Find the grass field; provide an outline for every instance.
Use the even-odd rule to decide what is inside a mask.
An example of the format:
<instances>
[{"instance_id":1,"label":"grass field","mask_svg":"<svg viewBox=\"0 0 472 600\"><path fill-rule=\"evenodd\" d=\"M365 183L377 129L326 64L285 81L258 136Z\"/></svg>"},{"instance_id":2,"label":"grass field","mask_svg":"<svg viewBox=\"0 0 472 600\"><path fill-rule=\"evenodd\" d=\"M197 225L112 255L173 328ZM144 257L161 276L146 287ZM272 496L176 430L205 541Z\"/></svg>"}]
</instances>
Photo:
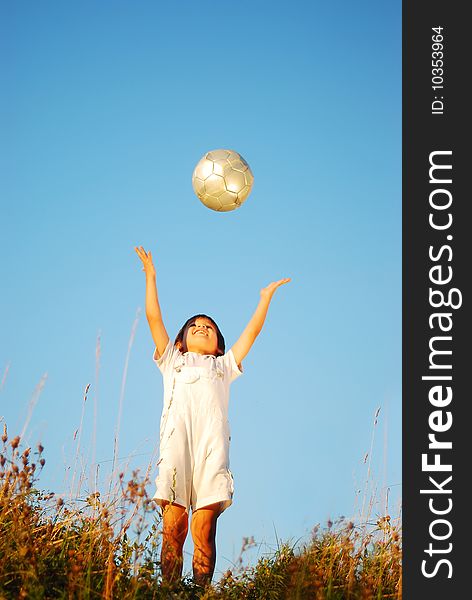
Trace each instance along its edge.
<instances>
[{"instance_id":1,"label":"grass field","mask_svg":"<svg viewBox=\"0 0 472 600\"><path fill-rule=\"evenodd\" d=\"M39 478L45 463L44 447L22 448L20 436L10 439L4 424L0 457L0 599L90 599L94 598L121 599L254 599L362 599L401 598L401 529L399 519L385 515L372 521L369 513L357 523L340 519L335 523L329 522L323 527L315 527L310 541L296 548L283 541L272 555L262 557L251 567L238 566L205 590L198 589L189 578L184 578L177 589L167 590L161 584L159 557L160 553L161 525L159 514L146 491L149 481L135 470L129 480L120 472L115 493L104 502L98 493L82 498L80 503L65 500L40 489Z\"/></svg>"}]
</instances>

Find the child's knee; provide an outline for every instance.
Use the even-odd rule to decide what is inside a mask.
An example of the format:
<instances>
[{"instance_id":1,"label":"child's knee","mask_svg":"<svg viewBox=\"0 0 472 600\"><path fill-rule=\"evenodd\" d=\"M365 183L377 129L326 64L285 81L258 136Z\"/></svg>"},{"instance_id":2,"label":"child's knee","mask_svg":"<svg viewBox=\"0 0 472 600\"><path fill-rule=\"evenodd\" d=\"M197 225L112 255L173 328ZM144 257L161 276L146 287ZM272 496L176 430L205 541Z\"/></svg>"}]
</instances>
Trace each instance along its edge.
<instances>
[{"instance_id":1,"label":"child's knee","mask_svg":"<svg viewBox=\"0 0 472 600\"><path fill-rule=\"evenodd\" d=\"M216 532L216 518L200 517L192 516L191 531L194 544L200 546L206 546L211 545L215 542Z\"/></svg>"},{"instance_id":2,"label":"child's knee","mask_svg":"<svg viewBox=\"0 0 472 600\"><path fill-rule=\"evenodd\" d=\"M164 540L179 545L183 545L188 531L188 515L184 508L180 507L171 507L169 506L165 508L163 516L163 532Z\"/></svg>"}]
</instances>

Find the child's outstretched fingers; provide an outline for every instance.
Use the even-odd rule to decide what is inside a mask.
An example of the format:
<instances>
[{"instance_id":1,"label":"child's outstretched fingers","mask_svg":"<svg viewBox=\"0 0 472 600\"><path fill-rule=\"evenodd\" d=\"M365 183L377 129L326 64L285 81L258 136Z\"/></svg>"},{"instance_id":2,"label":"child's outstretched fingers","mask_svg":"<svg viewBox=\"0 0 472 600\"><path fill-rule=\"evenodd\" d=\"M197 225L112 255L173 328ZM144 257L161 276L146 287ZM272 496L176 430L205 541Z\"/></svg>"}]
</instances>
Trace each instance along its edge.
<instances>
[{"instance_id":1,"label":"child's outstretched fingers","mask_svg":"<svg viewBox=\"0 0 472 600\"><path fill-rule=\"evenodd\" d=\"M152 254L150 250L147 254L142 246L138 247L135 247L135 250L142 262L143 266L142 270L150 274L155 274L155 270L152 258Z\"/></svg>"},{"instance_id":2,"label":"child's outstretched fingers","mask_svg":"<svg viewBox=\"0 0 472 600\"><path fill-rule=\"evenodd\" d=\"M291 281L291 278L284 278L274 282L272 282L267 286L261 290L261 295L268 295L272 296L276 289L282 285L283 285Z\"/></svg>"},{"instance_id":3,"label":"child's outstretched fingers","mask_svg":"<svg viewBox=\"0 0 472 600\"><path fill-rule=\"evenodd\" d=\"M283 278L276 282L276 287L280 287L279 286L287 283L291 281L291 278Z\"/></svg>"}]
</instances>

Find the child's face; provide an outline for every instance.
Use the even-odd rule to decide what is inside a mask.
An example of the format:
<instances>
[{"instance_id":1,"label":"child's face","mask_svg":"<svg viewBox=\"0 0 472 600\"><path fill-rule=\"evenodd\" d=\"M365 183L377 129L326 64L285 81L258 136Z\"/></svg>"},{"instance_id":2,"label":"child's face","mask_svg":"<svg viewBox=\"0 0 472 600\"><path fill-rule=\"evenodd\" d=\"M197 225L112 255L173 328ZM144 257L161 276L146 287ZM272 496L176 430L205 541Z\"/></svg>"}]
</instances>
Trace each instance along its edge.
<instances>
[{"instance_id":1,"label":"child's face","mask_svg":"<svg viewBox=\"0 0 472 600\"><path fill-rule=\"evenodd\" d=\"M201 354L207 354L216 355L218 350L218 345L217 332L215 326L207 319L199 317L188 327L186 337L186 344L189 352L195 352Z\"/></svg>"}]
</instances>

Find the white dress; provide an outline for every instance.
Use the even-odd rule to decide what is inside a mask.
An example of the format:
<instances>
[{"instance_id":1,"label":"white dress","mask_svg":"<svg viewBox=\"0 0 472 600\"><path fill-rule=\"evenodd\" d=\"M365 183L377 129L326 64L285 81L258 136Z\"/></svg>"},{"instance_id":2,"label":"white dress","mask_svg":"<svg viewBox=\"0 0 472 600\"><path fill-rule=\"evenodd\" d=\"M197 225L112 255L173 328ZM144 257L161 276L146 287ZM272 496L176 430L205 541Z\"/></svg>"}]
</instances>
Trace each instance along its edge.
<instances>
[{"instance_id":1,"label":"white dress","mask_svg":"<svg viewBox=\"0 0 472 600\"><path fill-rule=\"evenodd\" d=\"M229 466L229 454L230 432L228 420L229 385L243 372L237 366L232 350L218 357L190 352L183 353L169 340L166 349L159 359L154 351L153 359L163 374L164 382L164 403L160 426L160 456L158 462L159 471L156 480L156 491L153 498L159 504L169 501L189 509L195 510L221 501L223 510L231 504L234 490L233 479Z\"/></svg>"}]
</instances>

